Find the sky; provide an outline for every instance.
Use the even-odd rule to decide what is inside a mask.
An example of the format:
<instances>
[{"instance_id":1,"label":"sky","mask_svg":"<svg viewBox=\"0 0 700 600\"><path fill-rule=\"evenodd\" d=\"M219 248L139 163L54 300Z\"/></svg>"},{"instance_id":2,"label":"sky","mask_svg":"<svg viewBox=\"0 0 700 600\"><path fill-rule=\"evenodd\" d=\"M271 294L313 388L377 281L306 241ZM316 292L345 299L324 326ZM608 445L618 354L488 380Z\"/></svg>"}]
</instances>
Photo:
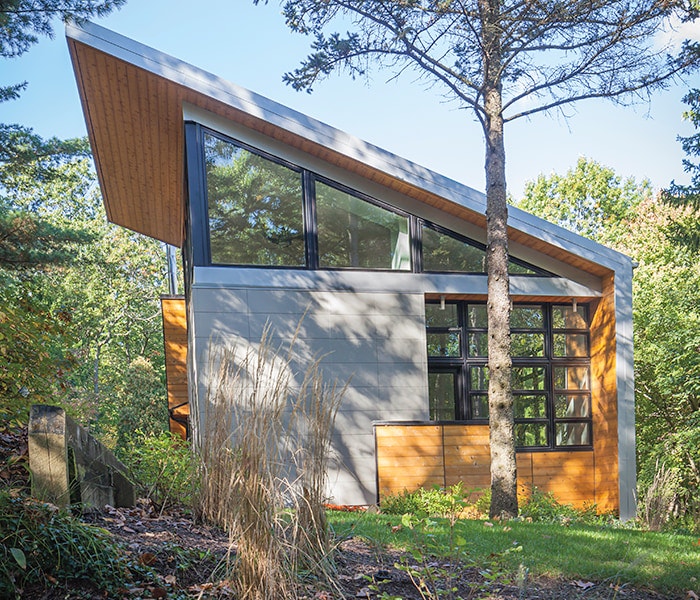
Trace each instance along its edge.
<instances>
[{"instance_id":1,"label":"sky","mask_svg":"<svg viewBox=\"0 0 700 600\"><path fill-rule=\"evenodd\" d=\"M367 82L339 74L315 86L314 93L297 92L282 82L282 74L295 68L309 52L311 39L288 31L277 0L255 6L251 0L129 0L122 9L94 22L114 31L166 53L476 189L484 190L484 157L482 133L471 112L446 101L436 88L428 89L408 72L395 80L389 71L373 70ZM676 136L695 133L690 124L682 119L682 98L690 87L700 87L700 76L693 80L654 95L650 103L632 107L620 107L603 100L584 101L566 109L567 115L539 115L505 125L508 190L518 200L526 183L541 174L565 173L583 156L612 168L620 177L648 178L656 189L689 181L682 168L683 153ZM17 101L0 103L0 122L26 125L42 136L68 138L87 134L62 25L57 23L54 39L44 38L20 58L0 61L0 86L28 80L28 88ZM700 23L683 34L700 40Z\"/></svg>"}]
</instances>

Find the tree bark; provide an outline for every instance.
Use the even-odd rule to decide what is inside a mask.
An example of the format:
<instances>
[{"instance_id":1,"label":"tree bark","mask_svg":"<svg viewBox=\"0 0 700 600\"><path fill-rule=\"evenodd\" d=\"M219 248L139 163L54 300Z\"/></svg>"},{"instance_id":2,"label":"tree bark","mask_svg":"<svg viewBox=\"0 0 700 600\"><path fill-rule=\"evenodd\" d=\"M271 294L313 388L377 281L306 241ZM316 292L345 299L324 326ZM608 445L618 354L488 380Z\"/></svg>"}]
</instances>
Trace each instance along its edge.
<instances>
[{"instance_id":1,"label":"tree bark","mask_svg":"<svg viewBox=\"0 0 700 600\"><path fill-rule=\"evenodd\" d=\"M480 0L484 41L484 119L487 210L487 256L488 300L487 307L488 329L489 402L491 477L490 517L513 518L518 514L513 398L511 379L510 301L508 268L507 205L504 137L500 71L502 59L500 46L499 3L494 0Z\"/></svg>"}]
</instances>

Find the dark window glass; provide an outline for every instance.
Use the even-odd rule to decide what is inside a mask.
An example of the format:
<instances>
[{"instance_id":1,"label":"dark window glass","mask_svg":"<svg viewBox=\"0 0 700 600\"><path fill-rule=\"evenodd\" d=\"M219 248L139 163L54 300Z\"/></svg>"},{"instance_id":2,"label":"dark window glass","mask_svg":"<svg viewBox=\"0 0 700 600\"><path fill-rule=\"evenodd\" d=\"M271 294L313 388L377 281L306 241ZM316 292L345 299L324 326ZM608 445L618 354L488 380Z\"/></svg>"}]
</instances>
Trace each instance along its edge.
<instances>
[{"instance_id":1,"label":"dark window glass","mask_svg":"<svg viewBox=\"0 0 700 600\"><path fill-rule=\"evenodd\" d=\"M316 207L318 239L319 267L324 268L347 268L402 270L411 270L409 231L408 218L371 203L351 194L317 181L316 186Z\"/></svg>"},{"instance_id":2,"label":"dark window glass","mask_svg":"<svg viewBox=\"0 0 700 600\"><path fill-rule=\"evenodd\" d=\"M427 333L428 351L428 355L432 357L440 356L449 357L457 357L461 355L460 338L460 331L455 332L437 333Z\"/></svg>"},{"instance_id":3,"label":"dark window glass","mask_svg":"<svg viewBox=\"0 0 700 600\"><path fill-rule=\"evenodd\" d=\"M591 424L588 422L557 422L555 428L556 446L588 446L592 443L590 434Z\"/></svg>"},{"instance_id":4,"label":"dark window glass","mask_svg":"<svg viewBox=\"0 0 700 600\"><path fill-rule=\"evenodd\" d=\"M451 421L455 420L455 374L450 372L434 372L429 374L429 408L430 420L436 420L440 421L444 420Z\"/></svg>"},{"instance_id":5,"label":"dark window glass","mask_svg":"<svg viewBox=\"0 0 700 600\"><path fill-rule=\"evenodd\" d=\"M589 356L588 339L588 334L553 333L553 355L556 357L585 357Z\"/></svg>"},{"instance_id":6,"label":"dark window glass","mask_svg":"<svg viewBox=\"0 0 700 600\"><path fill-rule=\"evenodd\" d=\"M515 435L515 444L519 447L547 447L549 443L546 423L516 423L514 427Z\"/></svg>"},{"instance_id":7,"label":"dark window glass","mask_svg":"<svg viewBox=\"0 0 700 600\"><path fill-rule=\"evenodd\" d=\"M522 450L529 448L588 447L592 446L592 427L590 383L590 340L587 326L588 306L578 306L542 304L515 304L511 312L512 372L516 446ZM451 300L442 311L437 303L426 303L426 314L429 372L449 372L454 404L452 411L455 420L488 420L488 401L489 371L486 363L488 340L486 304ZM459 345L466 341L464 352ZM431 415L435 403L431 398Z\"/></svg>"},{"instance_id":8,"label":"dark window glass","mask_svg":"<svg viewBox=\"0 0 700 600\"><path fill-rule=\"evenodd\" d=\"M485 251L477 247L427 226L423 225L422 232L423 262L423 270L428 271L459 272L466 272L481 273L485 272Z\"/></svg>"},{"instance_id":9,"label":"dark window glass","mask_svg":"<svg viewBox=\"0 0 700 600\"><path fill-rule=\"evenodd\" d=\"M426 327L459 327L457 304L446 304L442 309L440 304L431 304L426 304Z\"/></svg>"},{"instance_id":10,"label":"dark window glass","mask_svg":"<svg viewBox=\"0 0 700 600\"><path fill-rule=\"evenodd\" d=\"M579 304L575 311L572 305L556 305L552 307L552 326L556 329L588 329L587 316L587 307Z\"/></svg>"},{"instance_id":11,"label":"dark window glass","mask_svg":"<svg viewBox=\"0 0 700 600\"><path fill-rule=\"evenodd\" d=\"M283 266L301 267L306 265L303 220L301 173L212 135L204 134L206 167L209 229L211 258L213 264Z\"/></svg>"}]
</instances>

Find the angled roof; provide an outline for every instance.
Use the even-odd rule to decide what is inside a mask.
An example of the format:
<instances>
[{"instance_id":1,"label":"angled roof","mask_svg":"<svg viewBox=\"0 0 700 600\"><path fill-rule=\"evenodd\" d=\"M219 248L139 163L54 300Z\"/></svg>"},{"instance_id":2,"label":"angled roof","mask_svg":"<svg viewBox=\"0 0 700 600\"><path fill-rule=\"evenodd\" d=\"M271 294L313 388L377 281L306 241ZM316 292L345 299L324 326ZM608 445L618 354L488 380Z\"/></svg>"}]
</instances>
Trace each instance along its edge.
<instances>
[{"instance_id":1,"label":"angled roof","mask_svg":"<svg viewBox=\"0 0 700 600\"><path fill-rule=\"evenodd\" d=\"M86 23L79 26L67 24L66 35L82 103L108 218L114 223L177 246L183 242L185 210L183 103L202 108L332 164L485 228L485 196L477 191L174 58L94 24ZM629 269L630 261L626 256L518 209L509 207L509 239L598 276L621 268Z\"/></svg>"}]
</instances>

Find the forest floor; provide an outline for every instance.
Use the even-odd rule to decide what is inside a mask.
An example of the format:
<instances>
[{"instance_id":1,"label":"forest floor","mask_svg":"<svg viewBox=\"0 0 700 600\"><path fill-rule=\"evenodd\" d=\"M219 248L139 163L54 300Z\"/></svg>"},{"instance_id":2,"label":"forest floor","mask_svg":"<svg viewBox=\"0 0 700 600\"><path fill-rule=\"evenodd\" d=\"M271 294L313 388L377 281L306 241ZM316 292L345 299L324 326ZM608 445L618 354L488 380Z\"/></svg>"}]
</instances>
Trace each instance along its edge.
<instances>
[{"instance_id":1,"label":"forest floor","mask_svg":"<svg viewBox=\"0 0 700 600\"><path fill-rule=\"evenodd\" d=\"M302 600L333 600L360 598L386 600L439 598L505 600L647 600L691 598L691 596L664 596L653 591L613 585L607 582L520 577L519 584L504 575L491 579L477 568L451 563L447 560L428 557L416 564L416 557L356 537L337 541L333 557L335 568L330 587L311 580L302 585L297 596ZM121 597L134 599L161 598L184 599L235 598L231 583L225 579L225 566L235 555L235 543L231 544L228 535L219 528L196 522L188 512L178 509L159 511L148 501L141 500L135 508L106 508L82 514L82 520L108 531L130 562L147 568L139 571L142 575L120 593ZM0 486L19 488L28 486L26 463L26 432L9 432L0 428ZM25 586L19 597L31 600L95 600L108 597L87 579L65 582L46 577L42 582ZM450 580L451 592L420 594L405 565L414 566L425 573L438 574L438 585Z\"/></svg>"}]
</instances>

